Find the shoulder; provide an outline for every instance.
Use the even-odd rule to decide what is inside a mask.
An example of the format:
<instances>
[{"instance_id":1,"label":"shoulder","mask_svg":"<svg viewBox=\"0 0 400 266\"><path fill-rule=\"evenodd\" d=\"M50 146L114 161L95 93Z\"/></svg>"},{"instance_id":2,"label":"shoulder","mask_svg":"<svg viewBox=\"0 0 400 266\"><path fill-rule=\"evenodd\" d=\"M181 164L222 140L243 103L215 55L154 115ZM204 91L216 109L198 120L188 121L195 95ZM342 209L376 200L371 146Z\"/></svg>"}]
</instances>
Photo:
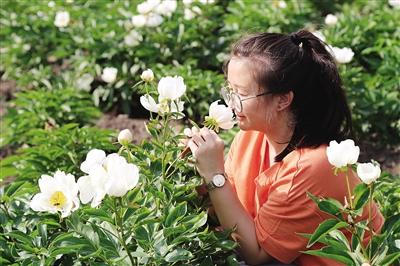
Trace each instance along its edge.
<instances>
[{"instance_id":1,"label":"shoulder","mask_svg":"<svg viewBox=\"0 0 400 266\"><path fill-rule=\"evenodd\" d=\"M326 153L326 145L322 145L316 148L303 148L294 151L284 158L280 168L280 172L277 178L276 183L277 185L282 184L287 184L287 197L294 199L305 196L307 190L308 191L314 194L325 195L330 195L332 190L336 190L337 186L338 176L334 176L333 168L328 161Z\"/></svg>"}]
</instances>

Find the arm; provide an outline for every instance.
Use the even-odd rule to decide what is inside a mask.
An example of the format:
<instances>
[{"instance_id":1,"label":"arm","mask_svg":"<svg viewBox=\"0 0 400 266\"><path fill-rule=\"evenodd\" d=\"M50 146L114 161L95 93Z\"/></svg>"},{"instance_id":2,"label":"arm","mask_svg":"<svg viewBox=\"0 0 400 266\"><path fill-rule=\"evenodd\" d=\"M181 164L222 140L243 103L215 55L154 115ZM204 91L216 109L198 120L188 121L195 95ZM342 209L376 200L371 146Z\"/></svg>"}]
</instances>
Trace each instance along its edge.
<instances>
[{"instance_id":1,"label":"arm","mask_svg":"<svg viewBox=\"0 0 400 266\"><path fill-rule=\"evenodd\" d=\"M240 253L248 264L256 264L265 263L273 259L262 249L258 243L255 230L255 225L253 220L248 214L238 199L229 182L225 182L227 183L221 188L216 189L210 192L210 198L212 202L219 220L224 228L230 228L237 227L234 237L239 243L240 247ZM224 159L223 157L224 143L217 135L214 131L203 128L199 134L193 136L192 140L188 144L193 153L196 158L197 166L200 175L204 178L206 183L209 183L215 174L224 172Z\"/></svg>"}]
</instances>

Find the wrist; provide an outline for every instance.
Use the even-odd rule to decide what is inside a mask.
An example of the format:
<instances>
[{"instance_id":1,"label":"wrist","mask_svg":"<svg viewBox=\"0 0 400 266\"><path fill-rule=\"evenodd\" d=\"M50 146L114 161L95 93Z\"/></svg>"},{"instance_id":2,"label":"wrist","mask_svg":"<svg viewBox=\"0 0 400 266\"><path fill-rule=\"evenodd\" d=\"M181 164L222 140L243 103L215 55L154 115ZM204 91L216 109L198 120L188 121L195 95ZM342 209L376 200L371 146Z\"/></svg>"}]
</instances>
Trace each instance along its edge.
<instances>
[{"instance_id":1,"label":"wrist","mask_svg":"<svg viewBox=\"0 0 400 266\"><path fill-rule=\"evenodd\" d=\"M222 170L218 170L213 172L207 173L203 175L203 178L206 184L212 181L213 177L218 174L225 175L225 173L224 169L220 169Z\"/></svg>"}]
</instances>

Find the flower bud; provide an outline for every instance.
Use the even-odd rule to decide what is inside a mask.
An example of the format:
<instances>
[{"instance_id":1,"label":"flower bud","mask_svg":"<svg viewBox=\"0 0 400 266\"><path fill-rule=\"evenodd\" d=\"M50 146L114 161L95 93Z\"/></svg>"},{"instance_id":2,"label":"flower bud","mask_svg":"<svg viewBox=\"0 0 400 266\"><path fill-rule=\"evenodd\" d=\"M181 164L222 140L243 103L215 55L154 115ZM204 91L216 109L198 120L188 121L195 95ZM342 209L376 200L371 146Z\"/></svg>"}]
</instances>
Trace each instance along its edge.
<instances>
[{"instance_id":1,"label":"flower bud","mask_svg":"<svg viewBox=\"0 0 400 266\"><path fill-rule=\"evenodd\" d=\"M127 145L132 142L133 138L131 131L129 129L125 129L121 131L120 132L118 136L118 142L122 145Z\"/></svg>"},{"instance_id":2,"label":"flower bud","mask_svg":"<svg viewBox=\"0 0 400 266\"><path fill-rule=\"evenodd\" d=\"M102 80L108 83L111 83L115 81L116 79L117 74L118 70L115 68L111 67L107 67L103 69L103 72L101 76Z\"/></svg>"},{"instance_id":3,"label":"flower bud","mask_svg":"<svg viewBox=\"0 0 400 266\"><path fill-rule=\"evenodd\" d=\"M368 185L377 180L379 177L381 173L381 170L379 166L371 163L361 163L357 165L357 173L359 177L364 183Z\"/></svg>"},{"instance_id":4,"label":"flower bud","mask_svg":"<svg viewBox=\"0 0 400 266\"><path fill-rule=\"evenodd\" d=\"M142 80L146 82L150 82L154 80L154 74L152 70L150 69L146 69L148 70L143 71L140 77L141 77Z\"/></svg>"}]
</instances>

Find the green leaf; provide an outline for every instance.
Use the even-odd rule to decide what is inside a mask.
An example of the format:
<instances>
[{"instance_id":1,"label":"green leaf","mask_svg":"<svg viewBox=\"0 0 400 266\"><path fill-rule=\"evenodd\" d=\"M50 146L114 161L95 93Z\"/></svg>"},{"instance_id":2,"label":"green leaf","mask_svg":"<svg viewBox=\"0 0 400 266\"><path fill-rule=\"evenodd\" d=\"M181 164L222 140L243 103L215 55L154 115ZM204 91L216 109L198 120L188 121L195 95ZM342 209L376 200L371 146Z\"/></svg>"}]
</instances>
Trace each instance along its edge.
<instances>
[{"instance_id":1,"label":"green leaf","mask_svg":"<svg viewBox=\"0 0 400 266\"><path fill-rule=\"evenodd\" d=\"M185 202L181 202L176 206L172 208L165 221L165 226L168 227L172 226L178 223L178 221L182 219L185 215L187 212L187 203Z\"/></svg>"},{"instance_id":2,"label":"green leaf","mask_svg":"<svg viewBox=\"0 0 400 266\"><path fill-rule=\"evenodd\" d=\"M109 213L101 209L88 208L84 210L85 214L87 214L96 218L100 218L100 219L108 222L112 224L115 222L113 220Z\"/></svg>"},{"instance_id":3,"label":"green leaf","mask_svg":"<svg viewBox=\"0 0 400 266\"><path fill-rule=\"evenodd\" d=\"M355 198L354 201L354 206L355 210L361 209L368 201L369 197L369 188L366 184L362 183L360 183L360 184L356 186L353 192Z\"/></svg>"},{"instance_id":4,"label":"green leaf","mask_svg":"<svg viewBox=\"0 0 400 266\"><path fill-rule=\"evenodd\" d=\"M343 205L338 201L334 199L330 199L321 199L319 203L318 204L319 209L327 213L335 216L341 219L341 213L344 209Z\"/></svg>"},{"instance_id":5,"label":"green leaf","mask_svg":"<svg viewBox=\"0 0 400 266\"><path fill-rule=\"evenodd\" d=\"M179 248L175 250L174 250L166 255L165 257L165 261L170 262L175 262L185 260L187 260L194 256L192 254L192 253L187 250Z\"/></svg>"},{"instance_id":6,"label":"green leaf","mask_svg":"<svg viewBox=\"0 0 400 266\"><path fill-rule=\"evenodd\" d=\"M307 249L308 248L315 244L320 238L328 233L333 230L341 228L348 226L349 225L345 222L336 220L337 219L329 219L320 224L311 237L307 245Z\"/></svg>"},{"instance_id":7,"label":"green leaf","mask_svg":"<svg viewBox=\"0 0 400 266\"><path fill-rule=\"evenodd\" d=\"M29 245L33 245L33 239L26 234L19 231L13 231L6 234L7 235L15 239L16 239L22 243Z\"/></svg>"},{"instance_id":8,"label":"green leaf","mask_svg":"<svg viewBox=\"0 0 400 266\"><path fill-rule=\"evenodd\" d=\"M355 264L351 257L345 252L335 248L331 247L326 247L319 250L313 250L303 251L302 253L332 259L339 262L344 263L342 264L350 266L355 265Z\"/></svg>"},{"instance_id":9,"label":"green leaf","mask_svg":"<svg viewBox=\"0 0 400 266\"><path fill-rule=\"evenodd\" d=\"M386 258L382 260L380 265L383 266L389 266L393 264L396 260L400 259L400 252L397 252L390 254L386 256Z\"/></svg>"}]
</instances>

